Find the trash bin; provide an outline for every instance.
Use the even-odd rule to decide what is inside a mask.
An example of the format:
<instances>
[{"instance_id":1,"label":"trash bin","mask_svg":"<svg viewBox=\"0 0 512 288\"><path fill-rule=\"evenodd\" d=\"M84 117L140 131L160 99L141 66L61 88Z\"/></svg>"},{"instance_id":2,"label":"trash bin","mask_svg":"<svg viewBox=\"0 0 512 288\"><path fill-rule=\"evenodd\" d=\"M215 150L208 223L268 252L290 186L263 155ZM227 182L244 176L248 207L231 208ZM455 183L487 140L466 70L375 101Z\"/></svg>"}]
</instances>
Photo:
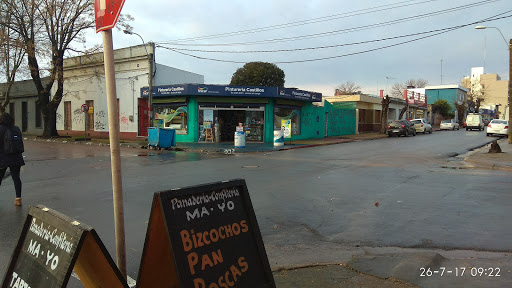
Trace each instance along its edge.
<instances>
[{"instance_id":1,"label":"trash bin","mask_svg":"<svg viewBox=\"0 0 512 288\"><path fill-rule=\"evenodd\" d=\"M283 146L284 144L284 134L283 130L274 130L274 146Z\"/></svg>"},{"instance_id":2,"label":"trash bin","mask_svg":"<svg viewBox=\"0 0 512 288\"><path fill-rule=\"evenodd\" d=\"M176 133L175 129L169 129L153 127L149 127L148 130L148 138L149 146L161 148L169 148L172 146L176 146L175 131Z\"/></svg>"},{"instance_id":3,"label":"trash bin","mask_svg":"<svg viewBox=\"0 0 512 288\"><path fill-rule=\"evenodd\" d=\"M234 137L234 142L235 148L245 148L245 133L243 132L235 132Z\"/></svg>"}]
</instances>

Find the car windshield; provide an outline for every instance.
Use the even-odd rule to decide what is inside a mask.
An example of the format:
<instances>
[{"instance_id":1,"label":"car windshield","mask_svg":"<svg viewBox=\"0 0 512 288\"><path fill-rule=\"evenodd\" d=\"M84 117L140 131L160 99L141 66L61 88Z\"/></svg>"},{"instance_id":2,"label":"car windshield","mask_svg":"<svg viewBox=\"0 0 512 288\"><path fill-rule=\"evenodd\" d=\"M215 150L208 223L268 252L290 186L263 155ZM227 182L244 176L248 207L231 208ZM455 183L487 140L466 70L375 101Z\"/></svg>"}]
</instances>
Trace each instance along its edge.
<instances>
[{"instance_id":1,"label":"car windshield","mask_svg":"<svg viewBox=\"0 0 512 288\"><path fill-rule=\"evenodd\" d=\"M421 124L421 120L412 120L411 123L416 124Z\"/></svg>"},{"instance_id":2,"label":"car windshield","mask_svg":"<svg viewBox=\"0 0 512 288\"><path fill-rule=\"evenodd\" d=\"M451 123L451 120L444 120L440 123L449 123L447 124Z\"/></svg>"},{"instance_id":3,"label":"car windshield","mask_svg":"<svg viewBox=\"0 0 512 288\"><path fill-rule=\"evenodd\" d=\"M491 123L494 124L506 124L506 121L502 120L492 120Z\"/></svg>"}]
</instances>

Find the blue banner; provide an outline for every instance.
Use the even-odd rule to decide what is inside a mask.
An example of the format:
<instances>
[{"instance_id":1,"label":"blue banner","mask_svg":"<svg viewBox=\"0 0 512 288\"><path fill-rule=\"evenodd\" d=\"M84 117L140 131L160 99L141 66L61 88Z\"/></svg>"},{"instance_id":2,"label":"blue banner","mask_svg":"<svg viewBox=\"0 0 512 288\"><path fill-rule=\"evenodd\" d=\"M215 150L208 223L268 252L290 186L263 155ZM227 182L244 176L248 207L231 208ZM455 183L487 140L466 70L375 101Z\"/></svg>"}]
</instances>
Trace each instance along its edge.
<instances>
[{"instance_id":1,"label":"blue banner","mask_svg":"<svg viewBox=\"0 0 512 288\"><path fill-rule=\"evenodd\" d=\"M231 97L251 97L274 98L281 98L312 102L322 102L322 95L323 94L295 89L273 87L247 86L234 86L190 84L183 84L181 85L169 85L152 87L152 97L187 96L185 95L206 96ZM141 97L146 98L149 96L149 88L144 86L141 90Z\"/></svg>"}]
</instances>

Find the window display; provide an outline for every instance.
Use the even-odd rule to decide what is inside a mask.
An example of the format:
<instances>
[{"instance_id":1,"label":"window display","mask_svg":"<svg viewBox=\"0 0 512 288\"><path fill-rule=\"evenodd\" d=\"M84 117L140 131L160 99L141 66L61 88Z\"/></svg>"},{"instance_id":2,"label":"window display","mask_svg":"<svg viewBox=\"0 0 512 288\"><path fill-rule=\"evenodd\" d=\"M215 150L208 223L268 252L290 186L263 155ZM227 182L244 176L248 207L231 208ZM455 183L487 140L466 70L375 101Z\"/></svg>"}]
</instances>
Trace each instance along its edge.
<instances>
[{"instance_id":1,"label":"window display","mask_svg":"<svg viewBox=\"0 0 512 288\"><path fill-rule=\"evenodd\" d=\"M300 107L292 108L277 107L275 108L274 109L274 130L281 130L281 120L290 119L291 119L291 134L294 135L299 135L300 133Z\"/></svg>"},{"instance_id":2,"label":"window display","mask_svg":"<svg viewBox=\"0 0 512 288\"><path fill-rule=\"evenodd\" d=\"M175 105L155 106L154 110L155 114L155 127L175 129L177 134L187 134L188 119L187 116L188 113L186 105L180 104L182 105Z\"/></svg>"}]
</instances>

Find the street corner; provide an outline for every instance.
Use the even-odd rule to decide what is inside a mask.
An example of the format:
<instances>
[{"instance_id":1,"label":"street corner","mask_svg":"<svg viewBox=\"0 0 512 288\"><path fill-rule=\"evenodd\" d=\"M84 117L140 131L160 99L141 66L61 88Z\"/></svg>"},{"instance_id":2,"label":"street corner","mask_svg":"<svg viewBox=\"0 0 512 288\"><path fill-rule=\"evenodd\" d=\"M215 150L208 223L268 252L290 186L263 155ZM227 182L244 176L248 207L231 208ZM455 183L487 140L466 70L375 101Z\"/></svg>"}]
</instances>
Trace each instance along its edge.
<instances>
[{"instance_id":1,"label":"street corner","mask_svg":"<svg viewBox=\"0 0 512 288\"><path fill-rule=\"evenodd\" d=\"M505 171L512 172L512 144L508 144L508 139L497 139L496 142L498 146L493 147L493 141L474 150L466 154L464 158L465 163L467 168L477 169L494 170Z\"/></svg>"}]
</instances>

